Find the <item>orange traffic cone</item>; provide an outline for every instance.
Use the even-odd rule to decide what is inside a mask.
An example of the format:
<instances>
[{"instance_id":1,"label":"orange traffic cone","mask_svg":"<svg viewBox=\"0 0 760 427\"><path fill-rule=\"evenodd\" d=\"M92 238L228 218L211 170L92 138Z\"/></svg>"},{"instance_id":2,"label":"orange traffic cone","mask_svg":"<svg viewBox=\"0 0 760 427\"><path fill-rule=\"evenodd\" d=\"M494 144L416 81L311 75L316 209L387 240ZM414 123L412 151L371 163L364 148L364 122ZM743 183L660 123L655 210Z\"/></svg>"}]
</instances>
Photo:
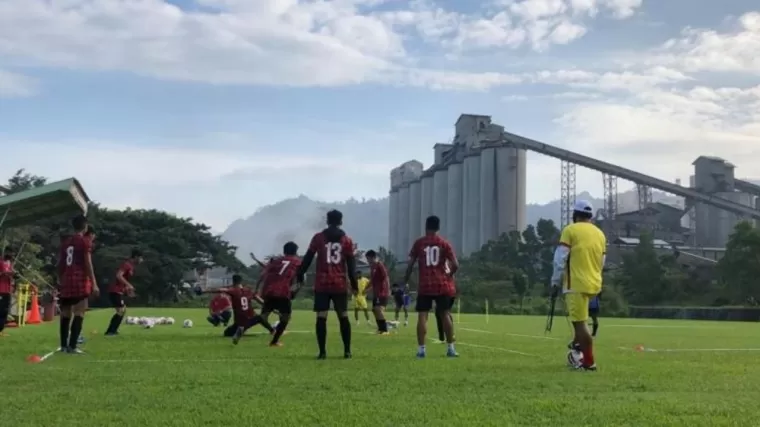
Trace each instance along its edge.
<instances>
[{"instance_id":1,"label":"orange traffic cone","mask_svg":"<svg viewBox=\"0 0 760 427\"><path fill-rule=\"evenodd\" d=\"M31 308L27 316L26 324L38 324L42 323L41 315L40 310L38 298L36 293L32 295Z\"/></svg>"}]
</instances>

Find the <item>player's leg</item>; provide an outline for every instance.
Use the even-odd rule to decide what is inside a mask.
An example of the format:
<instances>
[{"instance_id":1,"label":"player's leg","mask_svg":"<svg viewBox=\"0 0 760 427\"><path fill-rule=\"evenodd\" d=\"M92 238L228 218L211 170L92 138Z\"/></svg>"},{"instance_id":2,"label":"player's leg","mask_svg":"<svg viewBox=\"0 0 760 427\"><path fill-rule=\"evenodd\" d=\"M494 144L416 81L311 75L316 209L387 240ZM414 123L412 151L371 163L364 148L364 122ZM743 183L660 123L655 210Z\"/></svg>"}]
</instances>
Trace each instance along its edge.
<instances>
[{"instance_id":1,"label":"player's leg","mask_svg":"<svg viewBox=\"0 0 760 427\"><path fill-rule=\"evenodd\" d=\"M450 312L452 304L452 298L447 296L440 296L436 298L435 306L436 312L436 317L441 319L442 324L442 328L444 332L444 337L447 344L447 357L458 357L458 353L456 352L454 344L454 326Z\"/></svg>"},{"instance_id":2,"label":"player's leg","mask_svg":"<svg viewBox=\"0 0 760 427\"><path fill-rule=\"evenodd\" d=\"M314 295L314 303L313 310L316 314L316 321L315 328L319 351L318 359L326 359L327 317L330 307L330 295L323 292L316 292Z\"/></svg>"},{"instance_id":3,"label":"player's leg","mask_svg":"<svg viewBox=\"0 0 760 427\"><path fill-rule=\"evenodd\" d=\"M70 330L68 344L68 351L71 353L78 354L82 352L76 347L83 328L84 317L88 307L88 299L86 296L81 298L77 303L73 305L72 310L73 317L72 317Z\"/></svg>"},{"instance_id":4,"label":"player's leg","mask_svg":"<svg viewBox=\"0 0 760 427\"><path fill-rule=\"evenodd\" d=\"M292 309L292 301L288 298L280 298L274 303L277 307L276 308L279 313L279 320L271 341L269 346L277 346L281 345L279 341L286 329L291 317Z\"/></svg>"},{"instance_id":5,"label":"player's leg","mask_svg":"<svg viewBox=\"0 0 760 427\"><path fill-rule=\"evenodd\" d=\"M387 304L387 298L379 297L373 297L373 313L376 319L378 327L378 333L383 334L388 334L388 326L387 322L385 318L385 308Z\"/></svg>"},{"instance_id":6,"label":"player's leg","mask_svg":"<svg viewBox=\"0 0 760 427\"><path fill-rule=\"evenodd\" d=\"M583 355L583 369L588 370L596 370L593 352L593 339L587 325L589 314L588 307L589 299L588 295L576 292L570 292L565 294L565 298L569 316L574 328L574 341L579 347Z\"/></svg>"},{"instance_id":7,"label":"player's leg","mask_svg":"<svg viewBox=\"0 0 760 427\"><path fill-rule=\"evenodd\" d=\"M59 351L67 352L68 346L71 322L73 314L73 306L76 302L74 299L66 297L61 297L59 300L60 311L59 318Z\"/></svg>"},{"instance_id":8,"label":"player's leg","mask_svg":"<svg viewBox=\"0 0 760 427\"><path fill-rule=\"evenodd\" d=\"M351 349L351 341L352 337L351 332L351 326L348 314L348 295L343 293L329 295L332 301L333 307L338 317L341 337L344 345L344 358L349 360L352 356Z\"/></svg>"},{"instance_id":9,"label":"player's leg","mask_svg":"<svg viewBox=\"0 0 760 427\"><path fill-rule=\"evenodd\" d=\"M426 355L426 347L425 343L427 331L427 323L429 311L432 309L434 297L426 296L418 296L416 306L416 311L418 312L417 335L418 346L417 357L423 359Z\"/></svg>"},{"instance_id":10,"label":"player's leg","mask_svg":"<svg viewBox=\"0 0 760 427\"><path fill-rule=\"evenodd\" d=\"M11 300L11 294L0 294L0 335L3 334L6 325L7 319L9 313Z\"/></svg>"},{"instance_id":11,"label":"player's leg","mask_svg":"<svg viewBox=\"0 0 760 427\"><path fill-rule=\"evenodd\" d=\"M105 333L106 336L110 336L117 335L119 327L122 322L126 312L126 305L122 294L114 293L109 293L109 299L111 304L115 311L115 312L111 319L108 327Z\"/></svg>"}]
</instances>

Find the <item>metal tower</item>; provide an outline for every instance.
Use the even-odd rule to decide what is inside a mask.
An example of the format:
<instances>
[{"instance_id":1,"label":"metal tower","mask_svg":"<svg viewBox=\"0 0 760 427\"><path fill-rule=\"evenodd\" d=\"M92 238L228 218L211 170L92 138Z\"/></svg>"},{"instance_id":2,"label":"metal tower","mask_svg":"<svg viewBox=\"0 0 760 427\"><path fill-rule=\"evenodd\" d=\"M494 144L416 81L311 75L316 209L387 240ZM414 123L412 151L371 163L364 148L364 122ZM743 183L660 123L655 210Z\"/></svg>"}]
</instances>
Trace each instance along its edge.
<instances>
[{"instance_id":1,"label":"metal tower","mask_svg":"<svg viewBox=\"0 0 760 427\"><path fill-rule=\"evenodd\" d=\"M572 211L576 196L576 164L562 160L561 165L561 227L564 227L568 225L572 222Z\"/></svg>"},{"instance_id":2,"label":"metal tower","mask_svg":"<svg viewBox=\"0 0 760 427\"><path fill-rule=\"evenodd\" d=\"M618 192L617 177L613 175L604 173L603 175L604 195L604 200L605 220L614 220L618 212Z\"/></svg>"}]
</instances>

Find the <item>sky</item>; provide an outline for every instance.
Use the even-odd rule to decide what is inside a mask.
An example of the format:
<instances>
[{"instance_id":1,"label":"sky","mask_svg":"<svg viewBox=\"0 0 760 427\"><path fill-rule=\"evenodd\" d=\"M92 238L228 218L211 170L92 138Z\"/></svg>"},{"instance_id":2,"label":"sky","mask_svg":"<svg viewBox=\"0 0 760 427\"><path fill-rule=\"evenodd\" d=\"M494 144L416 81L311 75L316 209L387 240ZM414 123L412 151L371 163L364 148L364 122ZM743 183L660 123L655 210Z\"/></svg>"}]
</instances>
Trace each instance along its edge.
<instances>
[{"instance_id":1,"label":"sky","mask_svg":"<svg viewBox=\"0 0 760 427\"><path fill-rule=\"evenodd\" d=\"M388 194L390 169L410 159L432 164L434 144L454 137L453 125L461 113L486 114L511 132L537 139L664 179L688 181L693 159L702 154L725 157L737 166L737 177L760 178L760 7L755 0L331 0L0 0L0 173L7 177L20 168L55 180L76 176L92 198L110 208L157 208L201 221L222 232L232 220L251 215L259 207L302 194L324 201L384 197ZM560 163L533 153L529 155L527 193L529 201L543 203L560 197ZM578 188L601 194L601 173L578 169Z\"/></svg>"}]
</instances>

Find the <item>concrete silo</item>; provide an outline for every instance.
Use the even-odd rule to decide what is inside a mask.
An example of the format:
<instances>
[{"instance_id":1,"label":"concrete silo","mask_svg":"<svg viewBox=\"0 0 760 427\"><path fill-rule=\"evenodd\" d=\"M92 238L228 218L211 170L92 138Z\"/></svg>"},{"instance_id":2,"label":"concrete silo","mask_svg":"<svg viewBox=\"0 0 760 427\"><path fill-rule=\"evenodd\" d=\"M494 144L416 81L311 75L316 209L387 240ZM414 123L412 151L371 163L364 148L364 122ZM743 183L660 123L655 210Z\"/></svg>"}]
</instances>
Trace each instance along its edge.
<instances>
[{"instance_id":1,"label":"concrete silo","mask_svg":"<svg viewBox=\"0 0 760 427\"><path fill-rule=\"evenodd\" d=\"M466 256L479 250L482 246L480 238L480 210L481 206L480 189L480 158L477 153L468 155L464 158L463 165L463 172L462 229L462 254Z\"/></svg>"},{"instance_id":2,"label":"concrete silo","mask_svg":"<svg viewBox=\"0 0 760 427\"><path fill-rule=\"evenodd\" d=\"M455 249L458 255L462 255L462 249L463 211L462 207L463 199L463 163L452 163L448 165L447 175L448 181L448 187L446 217L446 226L443 230L444 236L448 239Z\"/></svg>"}]
</instances>

